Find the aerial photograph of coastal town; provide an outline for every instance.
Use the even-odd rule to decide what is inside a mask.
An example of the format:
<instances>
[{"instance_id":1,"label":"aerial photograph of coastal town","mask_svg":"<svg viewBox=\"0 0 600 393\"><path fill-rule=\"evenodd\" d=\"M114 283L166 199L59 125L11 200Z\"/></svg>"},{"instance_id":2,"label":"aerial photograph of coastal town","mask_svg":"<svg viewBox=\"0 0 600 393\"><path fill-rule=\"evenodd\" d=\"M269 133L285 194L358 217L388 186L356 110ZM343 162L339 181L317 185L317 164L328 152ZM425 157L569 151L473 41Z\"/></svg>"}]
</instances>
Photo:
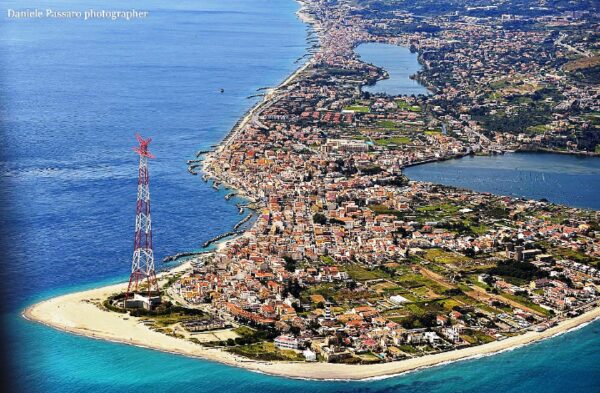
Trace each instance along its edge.
<instances>
[{"instance_id":1,"label":"aerial photograph of coastal town","mask_svg":"<svg viewBox=\"0 0 600 393\"><path fill-rule=\"evenodd\" d=\"M1 0L0 39L0 229L3 392L600 392L600 4L593 0L151 0Z\"/></svg>"}]
</instances>

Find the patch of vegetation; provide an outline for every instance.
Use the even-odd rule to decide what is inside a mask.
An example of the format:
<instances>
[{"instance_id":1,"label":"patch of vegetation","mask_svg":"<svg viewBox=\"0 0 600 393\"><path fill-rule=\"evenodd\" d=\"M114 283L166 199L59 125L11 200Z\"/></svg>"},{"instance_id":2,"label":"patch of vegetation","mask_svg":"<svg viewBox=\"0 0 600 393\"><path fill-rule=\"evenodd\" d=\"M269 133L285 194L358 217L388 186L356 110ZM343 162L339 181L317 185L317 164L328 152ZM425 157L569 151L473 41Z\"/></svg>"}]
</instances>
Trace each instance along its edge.
<instances>
[{"instance_id":1,"label":"patch of vegetation","mask_svg":"<svg viewBox=\"0 0 600 393\"><path fill-rule=\"evenodd\" d=\"M499 276L508 277L513 277L529 281L535 279L546 277L548 276L548 272L541 270L534 265L528 262L502 261L496 266L488 270L488 273Z\"/></svg>"},{"instance_id":2,"label":"patch of vegetation","mask_svg":"<svg viewBox=\"0 0 600 393\"><path fill-rule=\"evenodd\" d=\"M381 172L382 172L382 168L378 166L374 165L376 166L371 166L367 167L359 168L362 174L365 175L369 176L370 175L375 175Z\"/></svg>"},{"instance_id":3,"label":"patch of vegetation","mask_svg":"<svg viewBox=\"0 0 600 393\"><path fill-rule=\"evenodd\" d=\"M532 309L544 315L548 316L550 315L550 311L529 300L529 299L523 296L515 295L507 293L502 293L502 295L501 296L519 303Z\"/></svg>"},{"instance_id":4,"label":"patch of vegetation","mask_svg":"<svg viewBox=\"0 0 600 393\"><path fill-rule=\"evenodd\" d=\"M416 354L420 352L416 347L409 345L401 345L397 347L403 352L410 354Z\"/></svg>"},{"instance_id":5,"label":"patch of vegetation","mask_svg":"<svg viewBox=\"0 0 600 393\"><path fill-rule=\"evenodd\" d=\"M370 111L369 107L365 106L355 105L351 106L348 106L343 109L346 110L351 110L355 112L366 113L367 113Z\"/></svg>"},{"instance_id":6,"label":"patch of vegetation","mask_svg":"<svg viewBox=\"0 0 600 393\"><path fill-rule=\"evenodd\" d=\"M391 209L383 205L374 204L367 207L377 214L382 214L386 215L387 214L394 215L398 217L404 216L403 215L403 213L397 210Z\"/></svg>"},{"instance_id":7,"label":"patch of vegetation","mask_svg":"<svg viewBox=\"0 0 600 393\"><path fill-rule=\"evenodd\" d=\"M232 347L227 349L227 351L238 355L257 360L272 361L303 361L304 357L301 354L291 350L282 350L274 346L274 343L266 342L262 342L260 343L256 343Z\"/></svg>"},{"instance_id":8,"label":"patch of vegetation","mask_svg":"<svg viewBox=\"0 0 600 393\"><path fill-rule=\"evenodd\" d=\"M460 208L454 205L447 203L443 203L439 204L425 206L421 206L416 209L417 211L422 212L433 212L438 211L450 214L457 212Z\"/></svg>"},{"instance_id":9,"label":"patch of vegetation","mask_svg":"<svg viewBox=\"0 0 600 393\"><path fill-rule=\"evenodd\" d=\"M353 279L357 281L364 281L376 279L386 278L390 278L389 274L378 268L370 269L357 265L348 265L343 268L349 276Z\"/></svg>"},{"instance_id":10,"label":"patch of vegetation","mask_svg":"<svg viewBox=\"0 0 600 393\"><path fill-rule=\"evenodd\" d=\"M407 329L411 329L432 327L437 326L437 317L436 313L429 312L420 315L412 314L406 317L400 322L403 327Z\"/></svg>"},{"instance_id":11,"label":"patch of vegetation","mask_svg":"<svg viewBox=\"0 0 600 393\"><path fill-rule=\"evenodd\" d=\"M335 264L335 260L330 256L329 256L324 255L320 256L321 263L322 262L327 265L331 265Z\"/></svg>"},{"instance_id":12,"label":"patch of vegetation","mask_svg":"<svg viewBox=\"0 0 600 393\"><path fill-rule=\"evenodd\" d=\"M386 138L376 139L374 140L375 144L379 146L400 145L407 144L411 142L412 140L408 137L388 137L390 138Z\"/></svg>"},{"instance_id":13,"label":"patch of vegetation","mask_svg":"<svg viewBox=\"0 0 600 393\"><path fill-rule=\"evenodd\" d=\"M376 122L377 126L378 127L388 129L393 129L397 127L397 125L394 121L390 120L380 120Z\"/></svg>"},{"instance_id":14,"label":"patch of vegetation","mask_svg":"<svg viewBox=\"0 0 600 393\"><path fill-rule=\"evenodd\" d=\"M555 248L551 250L556 255L566 259L570 259L576 262L596 267L600 267L600 258L596 258L585 254L584 252L576 250L565 248Z\"/></svg>"},{"instance_id":15,"label":"patch of vegetation","mask_svg":"<svg viewBox=\"0 0 600 393\"><path fill-rule=\"evenodd\" d=\"M424 258L432 262L444 264L458 264L468 262L471 260L469 258L463 255L451 252L446 251L441 249L437 249L428 249L425 254Z\"/></svg>"},{"instance_id":16,"label":"patch of vegetation","mask_svg":"<svg viewBox=\"0 0 600 393\"><path fill-rule=\"evenodd\" d=\"M405 101L401 100L397 100L396 103L398 109L414 112L421 112L421 107L417 105L411 105Z\"/></svg>"},{"instance_id":17,"label":"patch of vegetation","mask_svg":"<svg viewBox=\"0 0 600 393\"><path fill-rule=\"evenodd\" d=\"M315 224L320 224L322 225L327 224L328 221L326 216L321 213L315 213L313 216L313 220Z\"/></svg>"},{"instance_id":18,"label":"patch of vegetation","mask_svg":"<svg viewBox=\"0 0 600 393\"><path fill-rule=\"evenodd\" d=\"M169 277L168 278L166 282L163 286L162 288L163 290L168 288L173 285L176 281L180 279L183 274L184 273L177 273L179 274L175 274Z\"/></svg>"},{"instance_id":19,"label":"patch of vegetation","mask_svg":"<svg viewBox=\"0 0 600 393\"><path fill-rule=\"evenodd\" d=\"M491 342L496 340L492 337L491 337L480 331L471 329L465 329L461 335L463 339L471 344L482 344Z\"/></svg>"},{"instance_id":20,"label":"patch of vegetation","mask_svg":"<svg viewBox=\"0 0 600 393\"><path fill-rule=\"evenodd\" d=\"M298 263L292 257L288 256L284 256L283 258L285 262L284 268L288 271L290 272L294 272L296 270Z\"/></svg>"}]
</instances>

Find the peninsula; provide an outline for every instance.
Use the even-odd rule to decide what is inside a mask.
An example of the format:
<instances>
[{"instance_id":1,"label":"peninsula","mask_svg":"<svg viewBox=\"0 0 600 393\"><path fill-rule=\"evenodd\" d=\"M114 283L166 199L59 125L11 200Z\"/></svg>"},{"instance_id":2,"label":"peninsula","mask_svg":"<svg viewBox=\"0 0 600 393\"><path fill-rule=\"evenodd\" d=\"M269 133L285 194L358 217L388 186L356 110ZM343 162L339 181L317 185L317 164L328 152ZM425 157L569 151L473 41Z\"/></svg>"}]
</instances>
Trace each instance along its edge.
<instances>
[{"instance_id":1,"label":"peninsula","mask_svg":"<svg viewBox=\"0 0 600 393\"><path fill-rule=\"evenodd\" d=\"M158 277L164 300L155 310L123 310L114 301L125 289L125 283L62 296L28 307L25 317L71 333L211 360L270 374L314 379L357 379L393 375L411 370L497 352L550 337L600 317L600 213L540 201L510 198L414 181L401 174L406 166L476 154L498 154L511 150L548 150L590 155L597 154L598 109L596 75L597 57L584 32L597 29L597 20L589 13L575 13L571 3L556 2L550 12L531 12L530 6L511 6L505 13L500 2L481 8L459 1L441 9L428 0L415 2L421 7L382 1L303 0L299 15L319 37L311 58L243 117L214 151L208 152L201 164L205 180L211 179L254 202L257 218L241 236L221 243L213 252L200 254ZM409 46L424 67L415 77L431 91L431 95L393 96L363 92L362 87L389 76L383 69L362 61L353 49L365 41Z\"/></svg>"}]
</instances>

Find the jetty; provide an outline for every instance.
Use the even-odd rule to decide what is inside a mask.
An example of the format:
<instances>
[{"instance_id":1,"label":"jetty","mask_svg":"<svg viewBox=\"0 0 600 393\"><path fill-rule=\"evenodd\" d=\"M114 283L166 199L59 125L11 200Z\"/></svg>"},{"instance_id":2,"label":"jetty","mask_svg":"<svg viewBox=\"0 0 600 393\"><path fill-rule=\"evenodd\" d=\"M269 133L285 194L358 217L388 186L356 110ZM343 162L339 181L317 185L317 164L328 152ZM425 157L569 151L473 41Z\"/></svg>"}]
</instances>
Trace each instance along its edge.
<instances>
[{"instance_id":1,"label":"jetty","mask_svg":"<svg viewBox=\"0 0 600 393\"><path fill-rule=\"evenodd\" d=\"M163 258L162 262L165 263L172 262L178 259L186 257L190 257L197 256L208 253L208 251L202 251L198 252L181 252L174 255L167 256Z\"/></svg>"},{"instance_id":2,"label":"jetty","mask_svg":"<svg viewBox=\"0 0 600 393\"><path fill-rule=\"evenodd\" d=\"M200 151L196 152L196 157L200 157L202 155L207 154L211 152L211 150L198 150Z\"/></svg>"},{"instance_id":3,"label":"jetty","mask_svg":"<svg viewBox=\"0 0 600 393\"><path fill-rule=\"evenodd\" d=\"M219 235L203 243L202 248L205 248L209 246L213 243L230 236L242 234L245 232L243 231L231 231Z\"/></svg>"},{"instance_id":4,"label":"jetty","mask_svg":"<svg viewBox=\"0 0 600 393\"><path fill-rule=\"evenodd\" d=\"M246 204L242 205L241 203L236 203L236 206L239 210L239 214L242 214L245 210L246 208L253 209L254 211L255 207L251 204Z\"/></svg>"},{"instance_id":5,"label":"jetty","mask_svg":"<svg viewBox=\"0 0 600 393\"><path fill-rule=\"evenodd\" d=\"M236 230L245 223L252 217L252 214L250 213L240 221L234 226L234 230Z\"/></svg>"}]
</instances>

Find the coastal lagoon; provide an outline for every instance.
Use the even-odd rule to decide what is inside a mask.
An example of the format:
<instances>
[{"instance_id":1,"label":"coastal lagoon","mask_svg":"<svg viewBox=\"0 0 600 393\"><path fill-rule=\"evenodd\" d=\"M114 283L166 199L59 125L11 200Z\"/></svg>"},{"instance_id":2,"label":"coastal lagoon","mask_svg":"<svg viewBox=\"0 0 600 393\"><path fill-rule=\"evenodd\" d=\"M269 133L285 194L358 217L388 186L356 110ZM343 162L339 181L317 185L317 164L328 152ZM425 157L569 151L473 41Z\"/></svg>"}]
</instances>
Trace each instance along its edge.
<instances>
[{"instance_id":1,"label":"coastal lagoon","mask_svg":"<svg viewBox=\"0 0 600 393\"><path fill-rule=\"evenodd\" d=\"M544 198L552 202L576 207L600 210L600 158L546 153L518 153L488 156L469 156L457 159L435 162L406 168L404 172L410 179L430 182L470 189L477 191L538 200Z\"/></svg>"},{"instance_id":2,"label":"coastal lagoon","mask_svg":"<svg viewBox=\"0 0 600 393\"><path fill-rule=\"evenodd\" d=\"M6 372L18 386L14 391L41 392L201 392L285 392L305 390L329 392L464 391L593 391L600 376L597 349L600 345L600 326L598 322L571 333L504 354L429 369L394 378L353 383L304 381L272 377L205 361L71 335L22 319L19 311L34 302L57 295L122 281L128 277L132 247L137 177L137 157L132 151L135 130L154 138L150 150L158 157L150 163L153 220L157 260L177 252L198 249L203 242L229 229L242 218L235 207L235 199L224 201L225 191L217 192L187 171L186 160L217 143L255 101L245 99L260 87L276 85L295 69L294 60L306 52L305 26L296 19L297 3L290 0L207 0L174 2L146 1L143 8L150 12L148 19L131 21L13 20L0 24L0 98L3 104L3 142L0 148L0 231L3 260L1 293L3 300L2 320L12 364L4 364ZM122 9L140 6L130 1L88 1L82 9ZM37 2L37 7L78 8L77 3L65 0ZM3 2L4 9L23 7L18 1Z\"/></svg>"},{"instance_id":3,"label":"coastal lagoon","mask_svg":"<svg viewBox=\"0 0 600 393\"><path fill-rule=\"evenodd\" d=\"M355 50L360 56L363 61L373 64L386 70L389 75L388 79L377 81L375 85L371 86L366 86L361 90L371 93L383 93L391 95L417 95L421 94L425 95L429 94L428 90L418 82L409 78L422 68L417 59L417 53L411 53L409 48L400 46L378 43L366 43L358 46Z\"/></svg>"}]
</instances>

